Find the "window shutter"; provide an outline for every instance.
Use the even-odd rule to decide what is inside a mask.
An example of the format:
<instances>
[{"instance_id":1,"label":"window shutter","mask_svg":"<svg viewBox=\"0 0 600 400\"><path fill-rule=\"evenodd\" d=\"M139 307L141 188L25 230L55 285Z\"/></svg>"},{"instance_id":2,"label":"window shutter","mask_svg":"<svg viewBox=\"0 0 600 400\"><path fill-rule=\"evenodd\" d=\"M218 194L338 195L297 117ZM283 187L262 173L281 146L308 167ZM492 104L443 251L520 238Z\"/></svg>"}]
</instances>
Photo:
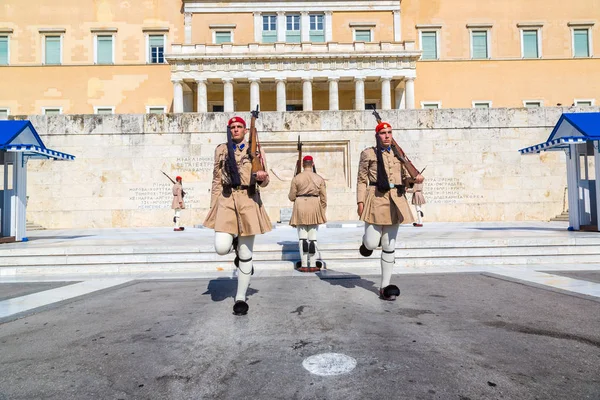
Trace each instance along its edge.
<instances>
[{"instance_id":1,"label":"window shutter","mask_svg":"<svg viewBox=\"0 0 600 400\"><path fill-rule=\"evenodd\" d=\"M112 55L112 46L113 36L103 35L101 36L97 36L97 64L113 64Z\"/></svg>"},{"instance_id":2,"label":"window shutter","mask_svg":"<svg viewBox=\"0 0 600 400\"><path fill-rule=\"evenodd\" d=\"M438 58L437 51L437 32L422 32L421 36L422 38L422 50L423 52L422 59L427 60L436 59Z\"/></svg>"},{"instance_id":3,"label":"window shutter","mask_svg":"<svg viewBox=\"0 0 600 400\"><path fill-rule=\"evenodd\" d=\"M531 31L523 31L523 52L524 58L539 58L538 45L538 33L535 29Z\"/></svg>"},{"instance_id":4,"label":"window shutter","mask_svg":"<svg viewBox=\"0 0 600 400\"><path fill-rule=\"evenodd\" d=\"M589 57L589 42L588 35L589 31L586 29L574 29L574 57Z\"/></svg>"},{"instance_id":5,"label":"window shutter","mask_svg":"<svg viewBox=\"0 0 600 400\"><path fill-rule=\"evenodd\" d=\"M60 64L60 36L46 36L45 41L45 64Z\"/></svg>"},{"instance_id":6,"label":"window shutter","mask_svg":"<svg viewBox=\"0 0 600 400\"><path fill-rule=\"evenodd\" d=\"M472 39L473 53L472 58L477 59L488 59L487 38L487 31L472 31Z\"/></svg>"}]
</instances>

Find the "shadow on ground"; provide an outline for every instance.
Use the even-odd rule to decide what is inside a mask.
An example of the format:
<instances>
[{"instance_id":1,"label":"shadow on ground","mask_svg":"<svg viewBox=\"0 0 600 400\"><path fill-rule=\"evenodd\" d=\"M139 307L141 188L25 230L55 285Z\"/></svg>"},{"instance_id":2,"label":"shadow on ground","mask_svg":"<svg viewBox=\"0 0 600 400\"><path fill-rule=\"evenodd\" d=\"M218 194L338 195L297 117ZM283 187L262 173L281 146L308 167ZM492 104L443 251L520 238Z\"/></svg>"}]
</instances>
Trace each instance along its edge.
<instances>
[{"instance_id":1,"label":"shadow on ground","mask_svg":"<svg viewBox=\"0 0 600 400\"><path fill-rule=\"evenodd\" d=\"M217 302L223 301L229 298L234 299L237 291L237 279L225 278L218 278L209 281L206 291L201 295L210 295L212 301ZM247 293L247 297L249 297L259 292L257 290L252 288L248 288Z\"/></svg>"}]
</instances>

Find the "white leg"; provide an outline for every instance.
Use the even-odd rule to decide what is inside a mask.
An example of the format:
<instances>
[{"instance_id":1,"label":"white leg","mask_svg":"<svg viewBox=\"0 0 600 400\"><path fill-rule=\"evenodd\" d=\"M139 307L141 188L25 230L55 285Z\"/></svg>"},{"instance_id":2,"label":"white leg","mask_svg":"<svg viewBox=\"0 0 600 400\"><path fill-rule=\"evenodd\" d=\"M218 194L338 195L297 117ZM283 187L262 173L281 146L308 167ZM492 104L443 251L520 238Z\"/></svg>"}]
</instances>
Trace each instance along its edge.
<instances>
[{"instance_id":1,"label":"white leg","mask_svg":"<svg viewBox=\"0 0 600 400\"><path fill-rule=\"evenodd\" d=\"M318 225L310 225L306 227L308 231L309 249L309 264L312 268L316 266L316 261L321 259L317 244L317 237ZM312 249L312 254L311 252Z\"/></svg>"},{"instance_id":2,"label":"white leg","mask_svg":"<svg viewBox=\"0 0 600 400\"><path fill-rule=\"evenodd\" d=\"M382 244L381 263L381 272L382 270L381 285L382 289L391 284L390 283L394 265L395 257L395 250L396 238L399 226L400 225L392 225L388 226L383 226L383 232L381 240Z\"/></svg>"},{"instance_id":3,"label":"white leg","mask_svg":"<svg viewBox=\"0 0 600 400\"><path fill-rule=\"evenodd\" d=\"M307 226L299 225L297 228L299 240L299 251L301 259L301 267L306 268L308 267L308 251L304 252L304 247L308 248L308 231Z\"/></svg>"},{"instance_id":4,"label":"white leg","mask_svg":"<svg viewBox=\"0 0 600 400\"><path fill-rule=\"evenodd\" d=\"M237 295L236 293L235 301L246 301L246 293L249 286L253 263L252 259L253 253L253 248L255 236L240 236L239 239L238 255L240 260L239 263Z\"/></svg>"},{"instance_id":5,"label":"white leg","mask_svg":"<svg viewBox=\"0 0 600 400\"><path fill-rule=\"evenodd\" d=\"M378 247L381 238L382 232L382 225L373 225L365 222L365 232L363 236L363 243L366 248L370 250L373 250Z\"/></svg>"},{"instance_id":6,"label":"white leg","mask_svg":"<svg viewBox=\"0 0 600 400\"><path fill-rule=\"evenodd\" d=\"M215 251L220 255L225 255L230 253L232 249L232 244L234 236L231 234L223 232L215 232L215 241L214 245L215 247Z\"/></svg>"},{"instance_id":7,"label":"white leg","mask_svg":"<svg viewBox=\"0 0 600 400\"><path fill-rule=\"evenodd\" d=\"M418 224L422 224L422 218L421 214L422 214L421 210L421 206L419 205L415 205L415 207L417 218L417 222Z\"/></svg>"},{"instance_id":8,"label":"white leg","mask_svg":"<svg viewBox=\"0 0 600 400\"><path fill-rule=\"evenodd\" d=\"M180 221L179 223L180 217L181 209L175 209L174 214L174 228L179 228L180 226Z\"/></svg>"}]
</instances>

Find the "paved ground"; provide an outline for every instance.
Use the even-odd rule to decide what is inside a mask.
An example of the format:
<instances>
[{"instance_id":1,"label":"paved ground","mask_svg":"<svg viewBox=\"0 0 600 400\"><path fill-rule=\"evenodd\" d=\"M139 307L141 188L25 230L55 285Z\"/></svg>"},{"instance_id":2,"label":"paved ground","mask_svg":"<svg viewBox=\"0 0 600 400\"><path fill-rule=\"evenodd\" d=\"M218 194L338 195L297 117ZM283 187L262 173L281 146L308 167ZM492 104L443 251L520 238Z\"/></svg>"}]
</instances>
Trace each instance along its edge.
<instances>
[{"instance_id":1,"label":"paved ground","mask_svg":"<svg viewBox=\"0 0 600 400\"><path fill-rule=\"evenodd\" d=\"M228 278L202 279L115 281L92 293L0 320L0 399L387 399L600 399L600 298L533 286L488 273L407 275L393 276L403 292L398 302L383 302L377 298L378 277L355 273L324 280L317 276L253 278L249 294L250 314L239 318L230 313L236 281ZM308 357L325 353L338 353L353 358L357 364L350 372L333 377L311 374L302 364ZM0 289L15 296L49 287L9 286ZM582 279L597 279L599 273L565 271L566 275ZM37 293L53 293L80 288L83 282ZM9 300L16 303L28 295Z\"/></svg>"}]
</instances>

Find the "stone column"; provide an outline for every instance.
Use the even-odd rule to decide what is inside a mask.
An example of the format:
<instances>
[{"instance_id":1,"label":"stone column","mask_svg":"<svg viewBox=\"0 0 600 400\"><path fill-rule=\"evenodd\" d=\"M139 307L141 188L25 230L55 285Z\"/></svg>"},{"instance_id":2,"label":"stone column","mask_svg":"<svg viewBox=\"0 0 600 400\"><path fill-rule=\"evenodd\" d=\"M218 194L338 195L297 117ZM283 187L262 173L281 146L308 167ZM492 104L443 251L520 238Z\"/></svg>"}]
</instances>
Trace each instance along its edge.
<instances>
[{"instance_id":1,"label":"stone column","mask_svg":"<svg viewBox=\"0 0 600 400\"><path fill-rule=\"evenodd\" d=\"M325 33L325 41L330 43L333 39L332 38L332 31L333 33L332 24L332 12L330 11L326 11L325 14L325 22L324 20L325 27L324 25Z\"/></svg>"},{"instance_id":2,"label":"stone column","mask_svg":"<svg viewBox=\"0 0 600 400\"><path fill-rule=\"evenodd\" d=\"M363 77L356 77L355 80L355 110L364 110L365 108L365 88L364 90L365 78Z\"/></svg>"},{"instance_id":3,"label":"stone column","mask_svg":"<svg viewBox=\"0 0 600 400\"><path fill-rule=\"evenodd\" d=\"M382 77L381 80L381 107L383 110L387 110L391 109L391 78L386 77Z\"/></svg>"},{"instance_id":4,"label":"stone column","mask_svg":"<svg viewBox=\"0 0 600 400\"><path fill-rule=\"evenodd\" d=\"M251 110L255 110L257 105L259 105L259 111L260 109L260 88L259 86L260 78L249 78L250 86L250 108Z\"/></svg>"},{"instance_id":5,"label":"stone column","mask_svg":"<svg viewBox=\"0 0 600 400\"><path fill-rule=\"evenodd\" d=\"M262 16L260 12L255 12L253 13L254 23L254 42L257 43L261 43L262 41Z\"/></svg>"},{"instance_id":6,"label":"stone column","mask_svg":"<svg viewBox=\"0 0 600 400\"><path fill-rule=\"evenodd\" d=\"M414 81L415 77L408 77L406 78L405 79L405 98L406 108L409 109L414 109L415 107Z\"/></svg>"},{"instance_id":7,"label":"stone column","mask_svg":"<svg viewBox=\"0 0 600 400\"><path fill-rule=\"evenodd\" d=\"M285 42L286 36L286 19L285 12L277 12L277 42Z\"/></svg>"},{"instance_id":8,"label":"stone column","mask_svg":"<svg viewBox=\"0 0 600 400\"><path fill-rule=\"evenodd\" d=\"M406 105L404 96L405 92L403 85L402 87L402 82L399 82L396 86L394 90L395 92L395 107L393 108L400 109L405 109Z\"/></svg>"},{"instance_id":9,"label":"stone column","mask_svg":"<svg viewBox=\"0 0 600 400\"><path fill-rule=\"evenodd\" d=\"M280 112L285 112L286 110L286 79L284 78L276 78L276 84L277 106L277 111Z\"/></svg>"},{"instance_id":10,"label":"stone column","mask_svg":"<svg viewBox=\"0 0 600 400\"><path fill-rule=\"evenodd\" d=\"M309 42L310 40L310 22L309 13L305 11L304 10L301 14L300 29L301 27L301 42Z\"/></svg>"},{"instance_id":11,"label":"stone column","mask_svg":"<svg viewBox=\"0 0 600 400\"><path fill-rule=\"evenodd\" d=\"M197 78L195 79L197 86L197 112L208 112L207 89L207 78Z\"/></svg>"},{"instance_id":12,"label":"stone column","mask_svg":"<svg viewBox=\"0 0 600 400\"><path fill-rule=\"evenodd\" d=\"M397 42L401 42L401 24L400 11L398 10L394 10L393 13L393 23L394 41Z\"/></svg>"},{"instance_id":13,"label":"stone column","mask_svg":"<svg viewBox=\"0 0 600 400\"><path fill-rule=\"evenodd\" d=\"M223 83L224 87L224 112L234 112L234 106L233 83L233 78L222 78Z\"/></svg>"},{"instance_id":14,"label":"stone column","mask_svg":"<svg viewBox=\"0 0 600 400\"><path fill-rule=\"evenodd\" d=\"M183 113L184 109L183 102L183 93L182 78L173 78L172 81L174 90L173 99L173 113Z\"/></svg>"},{"instance_id":15,"label":"stone column","mask_svg":"<svg viewBox=\"0 0 600 400\"><path fill-rule=\"evenodd\" d=\"M303 78L303 111L312 111L313 109L312 92L312 78Z\"/></svg>"},{"instance_id":16,"label":"stone column","mask_svg":"<svg viewBox=\"0 0 600 400\"><path fill-rule=\"evenodd\" d=\"M328 77L329 87L329 110L334 111L339 110L339 90L338 86L339 78L337 77Z\"/></svg>"}]
</instances>

